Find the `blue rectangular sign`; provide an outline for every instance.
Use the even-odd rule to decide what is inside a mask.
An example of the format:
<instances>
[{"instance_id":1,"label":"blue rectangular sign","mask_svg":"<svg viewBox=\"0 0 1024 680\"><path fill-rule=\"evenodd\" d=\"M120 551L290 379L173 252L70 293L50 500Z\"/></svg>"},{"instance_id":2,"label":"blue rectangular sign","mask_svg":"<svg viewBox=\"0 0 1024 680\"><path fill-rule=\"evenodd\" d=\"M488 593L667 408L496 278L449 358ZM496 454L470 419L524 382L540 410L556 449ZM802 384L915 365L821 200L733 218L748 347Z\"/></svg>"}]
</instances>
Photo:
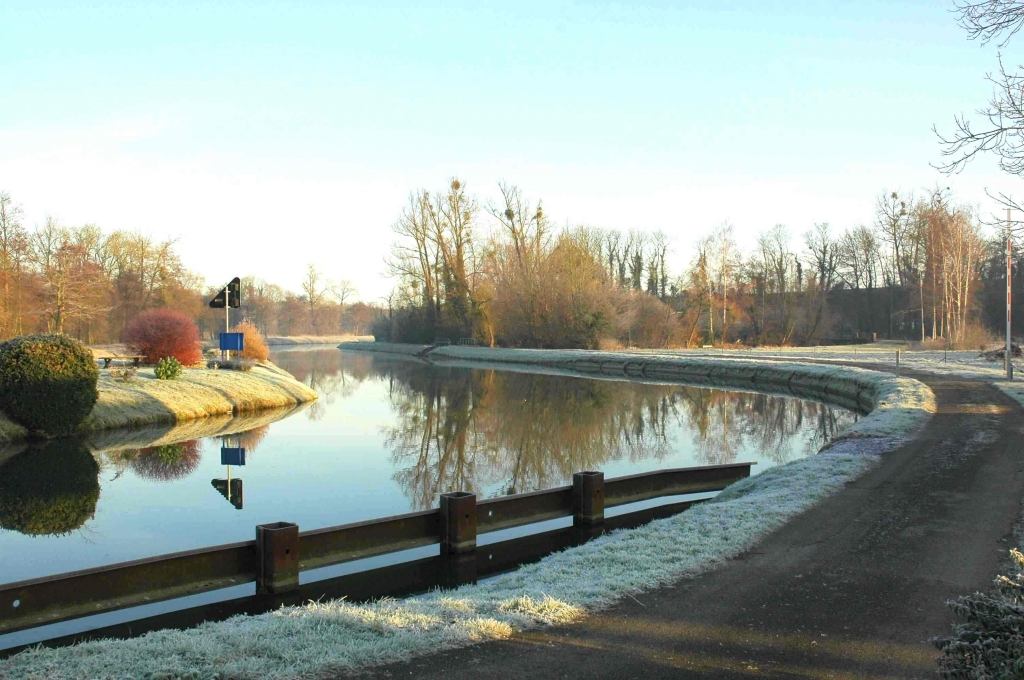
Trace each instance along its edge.
<instances>
[{"instance_id":1,"label":"blue rectangular sign","mask_svg":"<svg viewBox=\"0 0 1024 680\"><path fill-rule=\"evenodd\" d=\"M245 466L245 453L247 451L243 448L235 448L221 447L221 465L228 465Z\"/></svg>"},{"instance_id":2,"label":"blue rectangular sign","mask_svg":"<svg viewBox=\"0 0 1024 680\"><path fill-rule=\"evenodd\" d=\"M241 333L220 333L220 345L219 349L223 351L244 351L244 335Z\"/></svg>"}]
</instances>

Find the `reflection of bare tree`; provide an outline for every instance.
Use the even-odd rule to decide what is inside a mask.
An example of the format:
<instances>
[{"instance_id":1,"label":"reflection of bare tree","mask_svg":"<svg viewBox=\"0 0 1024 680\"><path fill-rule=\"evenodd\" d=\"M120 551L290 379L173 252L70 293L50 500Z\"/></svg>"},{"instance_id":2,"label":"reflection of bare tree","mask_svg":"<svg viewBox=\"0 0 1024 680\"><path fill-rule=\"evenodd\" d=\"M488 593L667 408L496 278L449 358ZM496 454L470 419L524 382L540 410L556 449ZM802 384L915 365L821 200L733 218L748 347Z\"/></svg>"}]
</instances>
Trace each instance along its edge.
<instances>
[{"instance_id":1,"label":"reflection of bare tree","mask_svg":"<svg viewBox=\"0 0 1024 680\"><path fill-rule=\"evenodd\" d=\"M319 399L310 406L307 415L312 421L320 420L325 414L325 404L333 404L335 399L351 396L360 383L370 375L369 366L371 362L371 356L342 352L335 348L305 349L277 351L272 354L272 360L308 386L317 391Z\"/></svg>"},{"instance_id":2,"label":"reflection of bare tree","mask_svg":"<svg viewBox=\"0 0 1024 680\"><path fill-rule=\"evenodd\" d=\"M270 428L268 424L234 435L229 435L238 440L238 446L246 449L247 455L251 455L258 447L262 442L268 433Z\"/></svg>"},{"instance_id":3,"label":"reflection of bare tree","mask_svg":"<svg viewBox=\"0 0 1024 680\"><path fill-rule=\"evenodd\" d=\"M396 469L394 477L417 509L436 505L438 493L454 490L480 491L486 487L497 487L500 493L516 493L566 484L576 470L601 469L611 461L659 461L672 454L672 431L683 428L692 432L696 457L704 464L734 463L742 451L754 451L777 464L814 451L856 419L856 415L819 404L785 397L678 385L655 385L500 371L445 367L412 360L326 350L283 352L273 359L323 395L327 389L342 397L350 396L367 379L387 384L396 422L382 431Z\"/></svg>"}]
</instances>

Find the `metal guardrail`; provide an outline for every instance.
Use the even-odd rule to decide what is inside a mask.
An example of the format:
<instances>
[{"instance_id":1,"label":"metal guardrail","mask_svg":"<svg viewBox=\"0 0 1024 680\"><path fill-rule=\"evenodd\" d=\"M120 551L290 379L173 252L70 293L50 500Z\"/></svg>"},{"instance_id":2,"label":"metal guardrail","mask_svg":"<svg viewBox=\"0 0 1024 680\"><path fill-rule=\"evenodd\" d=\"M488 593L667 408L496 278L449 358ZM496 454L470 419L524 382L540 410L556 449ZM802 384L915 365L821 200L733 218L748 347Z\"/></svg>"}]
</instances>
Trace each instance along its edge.
<instances>
[{"instance_id":1,"label":"metal guardrail","mask_svg":"<svg viewBox=\"0 0 1024 680\"><path fill-rule=\"evenodd\" d=\"M154 557L85 570L0 585L0 634L70 619L161 601L255 581L259 595L280 596L300 589L298 574L302 571L438 543L442 554L459 560L475 554L478 533L487 533L572 515L577 528L604 524L604 508L663 497L720 490L749 475L752 462L726 465L671 469L604 480L603 472L576 472L572 485L476 502L475 494L461 492L442 494L440 508L299 533L298 526L284 522L257 526L257 539Z\"/></svg>"}]
</instances>

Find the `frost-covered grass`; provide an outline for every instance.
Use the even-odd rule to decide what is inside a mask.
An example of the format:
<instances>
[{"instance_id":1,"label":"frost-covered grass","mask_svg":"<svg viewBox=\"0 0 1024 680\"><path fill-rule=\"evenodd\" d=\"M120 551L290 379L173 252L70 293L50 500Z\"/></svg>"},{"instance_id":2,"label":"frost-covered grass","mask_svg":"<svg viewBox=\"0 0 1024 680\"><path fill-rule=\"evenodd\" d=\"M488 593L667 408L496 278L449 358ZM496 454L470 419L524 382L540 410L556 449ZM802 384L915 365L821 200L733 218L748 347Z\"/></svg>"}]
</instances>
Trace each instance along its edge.
<instances>
[{"instance_id":1,"label":"frost-covered grass","mask_svg":"<svg viewBox=\"0 0 1024 680\"><path fill-rule=\"evenodd\" d=\"M86 432L106 429L145 426L162 423L170 423L295 405L317 399L316 392L270 362L263 362L248 372L221 370L211 370L204 368L186 369L177 380L157 380L152 369L139 369L137 379L126 383L114 378L109 371L101 370L98 382L99 399L80 429ZM28 435L27 431L0 414L0 443L15 441Z\"/></svg>"},{"instance_id":2,"label":"frost-covered grass","mask_svg":"<svg viewBox=\"0 0 1024 680\"><path fill-rule=\"evenodd\" d=\"M614 532L480 584L405 599L356 604L340 601L318 602L251 617L240 617L183 631L158 631L131 640L91 642L68 648L29 650L0 663L0 676L12 678L59 677L63 678L180 677L294 678L386 663L491 639L501 639L528 628L573 621L628 596L707 571L753 547L762 538L875 465L882 454L899 446L925 424L934 405L929 391L917 382L871 372L831 367L726 362L686 363L677 357L649 362L644 369L703 371L708 379L777 385L784 382L794 387L858 399L866 395L878 407L859 424L857 431L816 456L778 466L730 486L712 500L680 514L636 529ZM487 359L518 363L575 361L586 372L581 354L557 352L524 357L521 353L490 354ZM619 369L628 373L633 357L619 357ZM481 350L459 348L450 355L475 355Z\"/></svg>"},{"instance_id":3,"label":"frost-covered grass","mask_svg":"<svg viewBox=\"0 0 1024 680\"><path fill-rule=\"evenodd\" d=\"M373 336L339 335L332 335L330 336L288 336L270 337L266 338L267 344L276 348L275 349L285 346L299 346L329 344L330 345L336 345L343 342L356 341L373 341Z\"/></svg>"}]
</instances>

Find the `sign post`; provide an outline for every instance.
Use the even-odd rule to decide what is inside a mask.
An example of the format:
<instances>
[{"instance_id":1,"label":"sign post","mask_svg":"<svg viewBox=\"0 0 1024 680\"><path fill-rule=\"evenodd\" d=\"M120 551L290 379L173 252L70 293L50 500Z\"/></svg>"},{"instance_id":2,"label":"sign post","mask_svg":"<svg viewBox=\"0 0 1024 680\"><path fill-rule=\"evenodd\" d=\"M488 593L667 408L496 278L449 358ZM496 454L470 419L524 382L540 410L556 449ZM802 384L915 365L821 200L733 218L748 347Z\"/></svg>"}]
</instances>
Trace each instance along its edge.
<instances>
[{"instance_id":1,"label":"sign post","mask_svg":"<svg viewBox=\"0 0 1024 680\"><path fill-rule=\"evenodd\" d=\"M1012 350L1011 324L1012 320L1012 311L1011 307L1012 295L1012 247L1011 214L1010 208L1007 208L1007 213L1006 224L1007 228L1006 239L1006 264L1007 268L1006 273L1006 338L1005 363L1006 379L1012 381L1013 377Z\"/></svg>"},{"instance_id":2,"label":"sign post","mask_svg":"<svg viewBox=\"0 0 1024 680\"><path fill-rule=\"evenodd\" d=\"M223 336L230 333L230 308L239 308L241 299L240 288L240 277L235 277L222 289L218 293L209 303L209 307L214 309L225 308L225 330L222 336L221 345L222 359L227 359L227 350L224 346ZM239 346L238 351L242 350Z\"/></svg>"}]
</instances>

